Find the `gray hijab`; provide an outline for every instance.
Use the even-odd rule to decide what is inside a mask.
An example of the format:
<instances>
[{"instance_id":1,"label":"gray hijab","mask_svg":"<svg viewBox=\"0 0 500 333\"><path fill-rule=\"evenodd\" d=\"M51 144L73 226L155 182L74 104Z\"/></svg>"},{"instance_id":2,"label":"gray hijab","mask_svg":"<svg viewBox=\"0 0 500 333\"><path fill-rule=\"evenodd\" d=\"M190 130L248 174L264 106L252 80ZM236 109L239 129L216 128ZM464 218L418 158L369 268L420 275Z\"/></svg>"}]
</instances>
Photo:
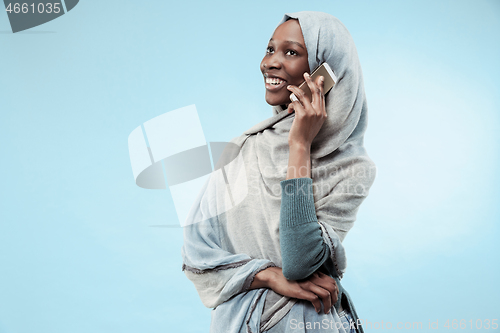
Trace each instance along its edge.
<instances>
[{"instance_id":1,"label":"gray hijab","mask_svg":"<svg viewBox=\"0 0 500 333\"><path fill-rule=\"evenodd\" d=\"M212 325L221 325L225 332L230 332L229 326L240 320L246 323L248 331L252 331L251 324L259 322L264 302L262 297L268 290L248 290L256 273L270 266L281 266L281 259L279 239L279 216L281 200L280 182L286 179L289 149L287 137L295 116L274 106L273 116L252 127L242 135L232 140L233 145L225 154L226 163L210 177L192 208L189 217L191 224L184 229L183 271L194 284L204 304L209 307L218 307L212 314ZM311 162L315 208L325 243L330 247L331 258L341 279L346 267L345 255L341 242L354 223L359 206L367 195L375 176L375 167L363 146L367 109L361 70L355 46L349 32L339 20L329 14L314 12L301 12L285 15L280 24L290 18L299 19L308 53L309 66L311 70L326 61L335 72L338 81L326 97L327 119L311 146ZM294 299L283 297L281 311L267 322L276 322L293 306L303 306Z\"/></svg>"}]
</instances>

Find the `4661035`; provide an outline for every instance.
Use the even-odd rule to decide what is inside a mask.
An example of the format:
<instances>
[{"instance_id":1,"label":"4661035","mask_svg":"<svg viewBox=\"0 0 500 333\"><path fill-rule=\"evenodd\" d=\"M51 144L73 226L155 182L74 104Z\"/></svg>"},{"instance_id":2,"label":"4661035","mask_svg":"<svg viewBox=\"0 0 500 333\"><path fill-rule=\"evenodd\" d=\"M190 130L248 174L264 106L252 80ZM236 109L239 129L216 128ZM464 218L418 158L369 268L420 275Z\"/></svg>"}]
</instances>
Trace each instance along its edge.
<instances>
[{"instance_id":1,"label":"4661035","mask_svg":"<svg viewBox=\"0 0 500 333\"><path fill-rule=\"evenodd\" d=\"M25 3L9 3L5 10L9 13L13 13L12 12L16 14L21 13L40 13L38 14L46 13L48 14L53 13L58 14L61 10L60 3L38 3L38 5Z\"/></svg>"}]
</instances>

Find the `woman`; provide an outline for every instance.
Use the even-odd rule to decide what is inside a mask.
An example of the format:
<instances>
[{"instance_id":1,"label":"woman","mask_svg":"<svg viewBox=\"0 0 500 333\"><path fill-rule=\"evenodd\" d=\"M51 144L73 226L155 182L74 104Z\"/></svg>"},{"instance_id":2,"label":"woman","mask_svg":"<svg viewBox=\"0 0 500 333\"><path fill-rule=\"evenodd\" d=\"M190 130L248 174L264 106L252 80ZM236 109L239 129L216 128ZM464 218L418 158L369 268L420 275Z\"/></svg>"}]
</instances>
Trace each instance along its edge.
<instances>
[{"instance_id":1,"label":"woman","mask_svg":"<svg viewBox=\"0 0 500 333\"><path fill-rule=\"evenodd\" d=\"M194 283L203 303L213 309L211 332L355 332L355 325L349 325L349 320L357 320L357 315L349 297L339 282L345 270L345 254L341 242L353 224L358 209L374 180L374 165L367 155L363 145L367 109L361 70L352 37L339 20L328 14L315 12L301 12L286 15L272 36L261 66L266 88L266 101L273 106L274 116L256 125L232 142L192 208L189 218L191 224L184 230L183 269L188 278ZM313 82L307 74L326 61L337 75L338 81L329 93L323 98L321 77ZM298 85L305 80L313 92L311 100L299 90ZM293 92L299 100L292 103L289 96Z\"/></svg>"}]
</instances>

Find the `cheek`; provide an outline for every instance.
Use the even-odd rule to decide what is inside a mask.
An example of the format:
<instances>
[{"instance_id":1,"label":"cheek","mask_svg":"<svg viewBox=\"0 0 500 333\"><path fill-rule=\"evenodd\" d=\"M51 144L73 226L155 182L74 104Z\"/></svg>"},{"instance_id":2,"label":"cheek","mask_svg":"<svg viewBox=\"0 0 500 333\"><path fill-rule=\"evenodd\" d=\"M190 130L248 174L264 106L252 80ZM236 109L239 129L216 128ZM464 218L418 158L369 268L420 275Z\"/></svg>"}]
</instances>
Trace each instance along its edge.
<instances>
[{"instance_id":1,"label":"cheek","mask_svg":"<svg viewBox=\"0 0 500 333\"><path fill-rule=\"evenodd\" d=\"M295 65L294 67L289 69L289 73L292 78L294 82L301 81L303 78L303 72L304 74L302 67L300 66Z\"/></svg>"},{"instance_id":2,"label":"cheek","mask_svg":"<svg viewBox=\"0 0 500 333\"><path fill-rule=\"evenodd\" d=\"M297 81L301 82L305 80L304 79L303 75L305 72L309 72L309 66L302 63L296 63L298 64L294 64L293 68L290 68L290 72L289 72L293 78L293 79L295 82Z\"/></svg>"}]
</instances>

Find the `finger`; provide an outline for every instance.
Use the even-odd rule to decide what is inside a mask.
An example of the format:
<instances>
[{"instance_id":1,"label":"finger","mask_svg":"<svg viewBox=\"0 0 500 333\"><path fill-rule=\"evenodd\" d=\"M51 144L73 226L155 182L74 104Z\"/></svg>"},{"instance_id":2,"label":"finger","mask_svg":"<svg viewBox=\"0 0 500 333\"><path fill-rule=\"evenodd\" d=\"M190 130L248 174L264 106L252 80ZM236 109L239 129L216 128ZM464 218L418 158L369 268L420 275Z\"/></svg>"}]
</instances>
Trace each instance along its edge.
<instances>
[{"instance_id":1,"label":"finger","mask_svg":"<svg viewBox=\"0 0 500 333\"><path fill-rule=\"evenodd\" d=\"M320 272L318 272L318 275L313 277L310 281L315 284L329 291L331 295L331 299L333 305L336 303L338 299L338 287L335 280L331 277Z\"/></svg>"},{"instance_id":2,"label":"finger","mask_svg":"<svg viewBox=\"0 0 500 333\"><path fill-rule=\"evenodd\" d=\"M337 284L335 279L329 275L322 273L324 272L317 271L318 275L318 277L335 285L336 286Z\"/></svg>"},{"instance_id":3,"label":"finger","mask_svg":"<svg viewBox=\"0 0 500 333\"><path fill-rule=\"evenodd\" d=\"M312 109L310 100L303 90L294 85L290 85L286 88L290 91L296 96L299 101L305 108L306 109Z\"/></svg>"},{"instance_id":4,"label":"finger","mask_svg":"<svg viewBox=\"0 0 500 333\"><path fill-rule=\"evenodd\" d=\"M297 100L299 100L297 95L301 93L301 89L296 86L292 85L288 85L286 89L293 93L289 96L291 102L293 102ZM293 94L295 96L295 100L291 98Z\"/></svg>"},{"instance_id":5,"label":"finger","mask_svg":"<svg viewBox=\"0 0 500 333\"><path fill-rule=\"evenodd\" d=\"M310 291L317 295L321 300L323 304L324 311L325 315L329 313L332 306L332 298L331 293L327 290L313 283L310 287Z\"/></svg>"},{"instance_id":6,"label":"finger","mask_svg":"<svg viewBox=\"0 0 500 333\"><path fill-rule=\"evenodd\" d=\"M313 284L310 280L306 282L304 282L301 286L302 288L311 292L315 294L322 301L325 314L329 313L332 306L332 301L330 292L314 283Z\"/></svg>"},{"instance_id":7,"label":"finger","mask_svg":"<svg viewBox=\"0 0 500 333\"><path fill-rule=\"evenodd\" d=\"M325 104L324 87L325 79L323 76L319 76L317 79L317 85L319 89L319 93L320 97L318 101L319 103L318 107L319 106L320 107ZM322 109L326 111L324 108Z\"/></svg>"},{"instance_id":8,"label":"finger","mask_svg":"<svg viewBox=\"0 0 500 333\"><path fill-rule=\"evenodd\" d=\"M319 76L317 79L317 86L319 87L320 93L320 97L317 101L317 104L312 104L320 110L323 110L323 114L326 119L327 116L325 104L325 100L324 89L325 78L323 76Z\"/></svg>"},{"instance_id":9,"label":"finger","mask_svg":"<svg viewBox=\"0 0 500 333\"><path fill-rule=\"evenodd\" d=\"M317 84L320 90L321 94L321 96L324 96L323 92L324 90L324 86L325 78L323 76L319 76L317 79L316 85Z\"/></svg>"},{"instance_id":10,"label":"finger","mask_svg":"<svg viewBox=\"0 0 500 333\"><path fill-rule=\"evenodd\" d=\"M294 110L296 119L297 118L300 118L304 116L306 112L304 108L300 102L298 101L296 101L289 104L289 109L290 107Z\"/></svg>"},{"instance_id":11,"label":"finger","mask_svg":"<svg viewBox=\"0 0 500 333\"><path fill-rule=\"evenodd\" d=\"M318 314L321 310L321 302L319 296L314 293L304 289L302 289L301 294L300 298L299 296L298 298L306 300L312 303L313 307Z\"/></svg>"},{"instance_id":12,"label":"finger","mask_svg":"<svg viewBox=\"0 0 500 333\"><path fill-rule=\"evenodd\" d=\"M306 82L311 92L312 99L310 103L314 105L319 104L317 103L321 101L322 96L322 92L318 84L311 79L310 75L306 72L307 73L304 73L305 82Z\"/></svg>"}]
</instances>

